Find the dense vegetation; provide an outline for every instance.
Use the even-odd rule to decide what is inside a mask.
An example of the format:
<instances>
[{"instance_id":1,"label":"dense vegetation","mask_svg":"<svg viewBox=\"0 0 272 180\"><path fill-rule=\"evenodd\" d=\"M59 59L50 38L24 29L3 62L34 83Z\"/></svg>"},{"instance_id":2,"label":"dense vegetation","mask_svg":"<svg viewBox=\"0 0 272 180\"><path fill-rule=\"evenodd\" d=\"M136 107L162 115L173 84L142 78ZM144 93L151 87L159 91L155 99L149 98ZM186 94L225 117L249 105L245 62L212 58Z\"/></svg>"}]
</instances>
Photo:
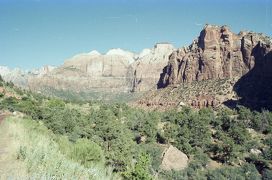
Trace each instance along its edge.
<instances>
[{"instance_id":1,"label":"dense vegetation","mask_svg":"<svg viewBox=\"0 0 272 180\"><path fill-rule=\"evenodd\" d=\"M71 101L75 102L84 101L101 101L109 103L114 103L119 102L117 103L122 103L135 100L138 97L143 93L137 92L130 93L126 92L108 92L95 90L78 92L70 90L60 90L52 88L46 87L48 88L43 88L42 93L47 95L48 96L57 97L62 99Z\"/></svg>"},{"instance_id":2,"label":"dense vegetation","mask_svg":"<svg viewBox=\"0 0 272 180\"><path fill-rule=\"evenodd\" d=\"M188 108L184 108L178 111L174 110L166 112L147 112L143 110L132 108L124 104L105 104L97 102L72 103L59 99L49 98L12 88L22 98L8 97L2 96L0 103L0 109L6 109L10 111L18 111L23 113L33 120L41 122L57 136L55 140L59 145L62 153L72 160L81 164L87 168L94 164L102 164L108 167L112 167L113 171L126 179L152 179L156 176L160 179L272 179L271 163L272 157L272 113L265 110L261 112L251 111L243 107L236 110L222 109L216 112L210 109L203 109L198 111ZM171 144L188 155L190 162L189 166L185 170L177 172L173 171L162 171L160 167L162 150L166 144ZM210 169L209 162L218 162L218 167ZM5 82L1 85L11 88Z\"/></svg>"}]
</instances>

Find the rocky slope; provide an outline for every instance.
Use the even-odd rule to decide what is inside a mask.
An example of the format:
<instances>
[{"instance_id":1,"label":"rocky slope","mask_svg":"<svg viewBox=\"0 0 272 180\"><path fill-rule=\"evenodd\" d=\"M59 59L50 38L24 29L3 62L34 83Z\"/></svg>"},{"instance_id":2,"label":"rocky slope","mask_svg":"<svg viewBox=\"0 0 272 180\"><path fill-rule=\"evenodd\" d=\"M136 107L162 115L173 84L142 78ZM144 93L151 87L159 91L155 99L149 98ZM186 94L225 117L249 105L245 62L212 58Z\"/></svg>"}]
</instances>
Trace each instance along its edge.
<instances>
[{"instance_id":1,"label":"rocky slope","mask_svg":"<svg viewBox=\"0 0 272 180\"><path fill-rule=\"evenodd\" d=\"M254 71L254 77L259 77L258 80L262 79L263 85L258 91L266 89L266 96L271 97L269 86L272 77L271 38L261 34L250 32L241 32L238 34L233 33L227 26L220 26L206 25L201 32L199 37L188 47L181 48L173 52L170 56L168 65L163 70L158 86L160 88L167 88L157 91L148 93L141 101L137 102L142 105L158 107L167 105L171 106L175 106L179 104L184 104L199 108L210 106L214 107L220 104L231 100L235 101L240 98L249 99L255 98L254 103L259 102L260 97L250 96L251 93L246 92L249 86L253 86L257 81L252 81L239 90L244 92L237 92L240 86L236 84L246 75L250 74ZM188 87L190 89L186 95L182 95L183 92L187 92ZM192 82L197 84L191 87ZM174 95L169 98L169 93ZM218 84L222 79L224 82ZM269 101L263 98L262 101ZM262 93L257 93L260 95L265 95ZM203 88L199 88L201 84ZM217 92L222 91L221 94ZM240 97L243 95L247 97ZM215 87L214 85L220 86Z\"/></svg>"}]
</instances>

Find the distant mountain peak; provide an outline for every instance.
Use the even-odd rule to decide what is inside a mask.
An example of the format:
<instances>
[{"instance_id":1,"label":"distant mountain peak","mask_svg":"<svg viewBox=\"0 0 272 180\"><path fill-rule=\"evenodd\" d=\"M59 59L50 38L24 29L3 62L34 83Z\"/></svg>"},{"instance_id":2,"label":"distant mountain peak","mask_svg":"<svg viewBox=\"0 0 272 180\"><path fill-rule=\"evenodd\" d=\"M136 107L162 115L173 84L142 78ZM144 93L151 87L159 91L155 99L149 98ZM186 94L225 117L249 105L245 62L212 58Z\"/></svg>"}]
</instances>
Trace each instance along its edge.
<instances>
[{"instance_id":1,"label":"distant mountain peak","mask_svg":"<svg viewBox=\"0 0 272 180\"><path fill-rule=\"evenodd\" d=\"M96 50L92 50L92 51L86 54L93 56L98 56L102 54Z\"/></svg>"},{"instance_id":2,"label":"distant mountain peak","mask_svg":"<svg viewBox=\"0 0 272 180\"><path fill-rule=\"evenodd\" d=\"M134 55L135 54L129 51L124 50L120 48L112 48L114 49L110 49L106 54L107 55L116 55L125 56L123 55L128 56L129 56L133 57Z\"/></svg>"}]
</instances>

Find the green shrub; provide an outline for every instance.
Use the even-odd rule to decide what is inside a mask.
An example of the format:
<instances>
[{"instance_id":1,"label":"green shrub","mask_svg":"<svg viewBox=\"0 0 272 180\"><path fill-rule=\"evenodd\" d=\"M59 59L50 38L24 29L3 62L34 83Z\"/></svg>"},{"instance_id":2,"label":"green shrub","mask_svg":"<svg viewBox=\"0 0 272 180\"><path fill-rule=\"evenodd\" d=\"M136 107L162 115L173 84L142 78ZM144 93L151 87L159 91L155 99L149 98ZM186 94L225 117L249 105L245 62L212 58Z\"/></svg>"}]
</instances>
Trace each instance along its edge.
<instances>
[{"instance_id":1,"label":"green shrub","mask_svg":"<svg viewBox=\"0 0 272 180\"><path fill-rule=\"evenodd\" d=\"M139 149L146 153L150 155L150 162L152 166L153 171L158 171L159 169L159 167L161 163L161 157L163 152L163 148L158 145L159 144L154 143L150 143L148 144L144 144L140 145Z\"/></svg>"},{"instance_id":2,"label":"green shrub","mask_svg":"<svg viewBox=\"0 0 272 180\"><path fill-rule=\"evenodd\" d=\"M255 180L259 180L262 178L253 164L244 164L243 166L239 167L224 167L219 169L213 170L208 171L207 175L207 179L212 180L216 180L220 179L224 180L231 179L242 179Z\"/></svg>"},{"instance_id":3,"label":"green shrub","mask_svg":"<svg viewBox=\"0 0 272 180\"><path fill-rule=\"evenodd\" d=\"M131 171L124 174L125 179L132 180L151 180L152 178L149 171L150 165L150 156L148 154L142 153L139 157L135 165Z\"/></svg>"},{"instance_id":4,"label":"green shrub","mask_svg":"<svg viewBox=\"0 0 272 180\"><path fill-rule=\"evenodd\" d=\"M255 130L260 132L263 133L271 133L272 131L272 113L268 111L262 111L261 113L255 112L254 119L253 118L252 123L254 125L252 125Z\"/></svg>"},{"instance_id":5,"label":"green shrub","mask_svg":"<svg viewBox=\"0 0 272 180\"><path fill-rule=\"evenodd\" d=\"M80 163L86 167L90 167L94 164L98 164L100 163L104 164L104 160L105 161L103 153L101 147L95 143L87 139L78 139L74 145L70 156L71 156L73 160Z\"/></svg>"}]
</instances>

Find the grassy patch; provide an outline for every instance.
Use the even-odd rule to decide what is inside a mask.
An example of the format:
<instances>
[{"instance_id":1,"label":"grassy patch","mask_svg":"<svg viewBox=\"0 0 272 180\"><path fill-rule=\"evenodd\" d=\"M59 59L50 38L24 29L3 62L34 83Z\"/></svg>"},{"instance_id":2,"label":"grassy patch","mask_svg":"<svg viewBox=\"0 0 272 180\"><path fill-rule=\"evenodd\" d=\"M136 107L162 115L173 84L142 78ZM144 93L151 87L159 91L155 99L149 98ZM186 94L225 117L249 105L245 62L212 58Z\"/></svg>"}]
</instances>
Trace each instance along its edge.
<instances>
[{"instance_id":1,"label":"grassy patch","mask_svg":"<svg viewBox=\"0 0 272 180\"><path fill-rule=\"evenodd\" d=\"M29 178L41 179L115 179L118 177L113 177L109 168L105 168L102 164L88 164L88 167L84 167L84 166L70 159L64 154L62 152L58 143L54 140L59 138L50 131L41 123L32 120L26 119L21 119L12 117L7 119L5 123L5 127L9 129L8 133L16 143L16 155L15 153L17 159L23 161Z\"/></svg>"}]
</instances>

